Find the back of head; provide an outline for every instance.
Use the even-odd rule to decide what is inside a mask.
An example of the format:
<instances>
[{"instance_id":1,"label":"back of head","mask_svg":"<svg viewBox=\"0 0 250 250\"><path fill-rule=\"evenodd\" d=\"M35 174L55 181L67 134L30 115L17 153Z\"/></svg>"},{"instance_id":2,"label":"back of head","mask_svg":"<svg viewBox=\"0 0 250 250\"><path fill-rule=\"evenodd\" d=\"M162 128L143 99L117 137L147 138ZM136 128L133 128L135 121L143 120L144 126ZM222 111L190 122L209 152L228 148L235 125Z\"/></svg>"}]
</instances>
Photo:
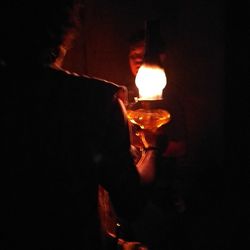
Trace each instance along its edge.
<instances>
[{"instance_id":1,"label":"back of head","mask_svg":"<svg viewBox=\"0 0 250 250\"><path fill-rule=\"evenodd\" d=\"M138 30L132 33L129 38L129 47L130 51L137 47L141 44L143 44L144 46L145 40L145 33L144 29L139 29L141 30Z\"/></svg>"},{"instance_id":2,"label":"back of head","mask_svg":"<svg viewBox=\"0 0 250 250\"><path fill-rule=\"evenodd\" d=\"M1 29L0 54L1 64L23 65L24 64L29 63L29 65L36 63L49 64L53 62L57 56L59 46L62 42L66 33L75 26L75 21L72 14L76 0L53 0L31 1L15 1L1 1L0 6L0 31Z\"/></svg>"}]
</instances>

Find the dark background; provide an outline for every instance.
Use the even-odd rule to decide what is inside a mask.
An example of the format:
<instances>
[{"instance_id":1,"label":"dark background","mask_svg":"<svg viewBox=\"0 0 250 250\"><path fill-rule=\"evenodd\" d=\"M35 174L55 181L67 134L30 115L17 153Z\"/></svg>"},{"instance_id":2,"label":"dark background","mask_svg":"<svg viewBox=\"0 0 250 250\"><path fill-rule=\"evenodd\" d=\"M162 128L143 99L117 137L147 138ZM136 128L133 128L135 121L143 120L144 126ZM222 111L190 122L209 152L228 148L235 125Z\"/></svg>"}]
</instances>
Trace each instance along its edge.
<instances>
[{"instance_id":1,"label":"dark background","mask_svg":"<svg viewBox=\"0 0 250 250\"><path fill-rule=\"evenodd\" d=\"M162 34L167 44L167 55L166 72L169 84L174 84L178 87L186 113L188 136L188 156L182 169L184 192L188 210L187 217L187 234L190 239L193 250L210 250L239 249L246 235L242 233L241 218L244 222L241 200L233 186L235 168L231 168L225 156L227 150L225 136L225 121L229 122L225 117L226 72L232 70L225 61L229 58L226 52L231 45L228 41L228 11L224 1L204 0L178 0L174 1L150 0L119 1L115 0L87 0L82 11L82 28L81 33L73 48L66 55L64 67L81 74L86 74L102 78L120 84L125 83L129 78L128 55L128 38L133 31L144 27L145 21L156 18L160 21ZM230 115L230 120L235 115Z\"/></svg>"}]
</instances>

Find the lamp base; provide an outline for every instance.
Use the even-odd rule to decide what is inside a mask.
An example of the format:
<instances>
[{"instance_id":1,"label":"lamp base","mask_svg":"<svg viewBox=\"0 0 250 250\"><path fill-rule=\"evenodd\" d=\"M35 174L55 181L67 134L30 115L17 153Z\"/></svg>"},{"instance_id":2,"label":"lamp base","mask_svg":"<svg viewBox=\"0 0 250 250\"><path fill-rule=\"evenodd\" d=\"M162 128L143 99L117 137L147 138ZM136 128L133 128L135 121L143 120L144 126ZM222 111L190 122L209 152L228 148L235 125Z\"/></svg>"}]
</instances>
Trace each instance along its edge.
<instances>
[{"instance_id":1,"label":"lamp base","mask_svg":"<svg viewBox=\"0 0 250 250\"><path fill-rule=\"evenodd\" d=\"M138 108L140 109L132 110L127 110L127 116L130 122L134 124L139 125L141 129L155 131L160 127L170 121L171 117L169 112L163 109L150 109Z\"/></svg>"}]
</instances>

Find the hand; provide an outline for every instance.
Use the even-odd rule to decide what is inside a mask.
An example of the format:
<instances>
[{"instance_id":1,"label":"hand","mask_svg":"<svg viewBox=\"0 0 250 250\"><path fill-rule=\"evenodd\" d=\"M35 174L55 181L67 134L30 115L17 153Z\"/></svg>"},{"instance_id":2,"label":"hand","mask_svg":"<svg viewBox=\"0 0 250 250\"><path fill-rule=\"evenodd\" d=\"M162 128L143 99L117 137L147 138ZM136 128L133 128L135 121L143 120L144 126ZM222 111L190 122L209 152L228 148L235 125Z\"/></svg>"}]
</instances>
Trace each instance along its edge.
<instances>
[{"instance_id":1,"label":"hand","mask_svg":"<svg viewBox=\"0 0 250 250\"><path fill-rule=\"evenodd\" d=\"M164 134L159 132L158 130L154 131L148 130L140 130L139 132L138 130L138 135L143 143L145 149L146 148L154 148L158 149L162 154L165 151L168 145L168 139L167 135Z\"/></svg>"}]
</instances>

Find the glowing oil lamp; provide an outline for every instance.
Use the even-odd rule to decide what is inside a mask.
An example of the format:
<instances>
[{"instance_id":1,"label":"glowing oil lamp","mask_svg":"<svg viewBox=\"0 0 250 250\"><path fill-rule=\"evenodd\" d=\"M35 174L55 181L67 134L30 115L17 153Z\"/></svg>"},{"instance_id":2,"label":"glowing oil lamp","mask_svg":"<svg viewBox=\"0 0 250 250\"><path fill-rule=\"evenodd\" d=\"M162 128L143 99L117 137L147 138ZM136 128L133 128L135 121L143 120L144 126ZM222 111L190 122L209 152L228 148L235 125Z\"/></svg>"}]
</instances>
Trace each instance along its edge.
<instances>
[{"instance_id":1,"label":"glowing oil lamp","mask_svg":"<svg viewBox=\"0 0 250 250\"><path fill-rule=\"evenodd\" d=\"M132 107L127 111L127 115L130 122L134 124L139 125L141 129L145 129L155 131L161 126L169 122L170 120L170 113L166 110L160 108L162 100L162 92L167 83L166 76L164 70L156 65L143 64L140 68L136 77L136 85L139 90L139 97Z\"/></svg>"},{"instance_id":2,"label":"glowing oil lamp","mask_svg":"<svg viewBox=\"0 0 250 250\"><path fill-rule=\"evenodd\" d=\"M135 79L135 84L139 91L139 96L134 104L127 111L127 115L130 122L137 125L142 129L150 130L155 131L160 127L165 124L169 122L171 117L169 112L166 110L161 108L162 100L163 100L162 95L163 90L166 86L167 82L167 79L164 68L162 67L157 49L157 38L158 34L155 28L158 22L147 22L145 37L145 50L144 61L139 69Z\"/></svg>"}]
</instances>

